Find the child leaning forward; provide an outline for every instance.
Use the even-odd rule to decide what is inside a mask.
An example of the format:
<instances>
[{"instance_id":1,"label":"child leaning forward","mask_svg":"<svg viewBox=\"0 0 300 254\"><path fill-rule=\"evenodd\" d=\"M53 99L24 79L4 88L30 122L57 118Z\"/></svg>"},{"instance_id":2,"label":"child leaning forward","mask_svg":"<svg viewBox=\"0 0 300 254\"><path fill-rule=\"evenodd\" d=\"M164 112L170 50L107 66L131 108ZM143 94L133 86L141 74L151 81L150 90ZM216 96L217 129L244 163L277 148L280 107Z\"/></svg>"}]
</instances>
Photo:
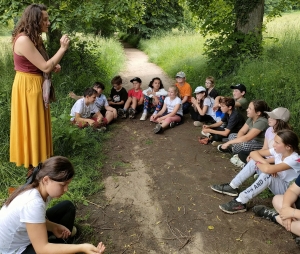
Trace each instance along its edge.
<instances>
[{"instance_id":1,"label":"child leaning forward","mask_svg":"<svg viewBox=\"0 0 300 254\"><path fill-rule=\"evenodd\" d=\"M173 86L170 86L168 91L168 95L165 99L164 104L162 110L157 113L156 115L152 115L151 117L151 121L158 123L154 129L155 130L153 130L155 134L160 133L168 126L173 127L177 124L182 122L183 113L181 100L178 96L179 92L178 88L176 86L172 85Z\"/></svg>"}]
</instances>

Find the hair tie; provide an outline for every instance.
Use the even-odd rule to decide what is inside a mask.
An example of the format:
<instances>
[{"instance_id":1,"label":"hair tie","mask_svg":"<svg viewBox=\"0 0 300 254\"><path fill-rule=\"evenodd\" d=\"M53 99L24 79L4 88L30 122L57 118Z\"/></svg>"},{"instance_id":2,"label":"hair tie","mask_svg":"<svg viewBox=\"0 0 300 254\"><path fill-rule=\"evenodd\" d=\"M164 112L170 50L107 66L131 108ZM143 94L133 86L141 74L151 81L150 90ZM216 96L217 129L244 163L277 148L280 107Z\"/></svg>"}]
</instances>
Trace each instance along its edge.
<instances>
[{"instance_id":1,"label":"hair tie","mask_svg":"<svg viewBox=\"0 0 300 254\"><path fill-rule=\"evenodd\" d=\"M28 185L33 183L36 178L36 177L38 173L42 167L42 163L39 163L37 167L34 168L32 174L29 176L28 177L26 180L25 186L26 185Z\"/></svg>"}]
</instances>

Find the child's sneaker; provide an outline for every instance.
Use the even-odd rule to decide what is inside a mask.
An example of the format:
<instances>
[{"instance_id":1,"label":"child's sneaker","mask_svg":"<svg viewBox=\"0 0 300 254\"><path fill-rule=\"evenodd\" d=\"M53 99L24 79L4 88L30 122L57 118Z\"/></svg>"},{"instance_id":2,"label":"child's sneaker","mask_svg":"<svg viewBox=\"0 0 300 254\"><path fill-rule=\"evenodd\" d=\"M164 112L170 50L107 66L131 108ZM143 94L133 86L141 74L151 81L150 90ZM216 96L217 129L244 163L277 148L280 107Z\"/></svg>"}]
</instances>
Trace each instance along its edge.
<instances>
[{"instance_id":1,"label":"child's sneaker","mask_svg":"<svg viewBox=\"0 0 300 254\"><path fill-rule=\"evenodd\" d=\"M124 115L124 110L121 108L119 108L117 112L118 116L121 117Z\"/></svg>"},{"instance_id":2,"label":"child's sneaker","mask_svg":"<svg viewBox=\"0 0 300 254\"><path fill-rule=\"evenodd\" d=\"M235 154L230 160L231 163L238 167L239 167L243 168L245 165L245 163L241 160L240 159L238 156L238 154Z\"/></svg>"},{"instance_id":3,"label":"child's sneaker","mask_svg":"<svg viewBox=\"0 0 300 254\"><path fill-rule=\"evenodd\" d=\"M276 211L273 209L267 207L263 205L257 205L252 208L252 210L256 216L264 218L269 220L274 221L276 216L278 215L277 211Z\"/></svg>"},{"instance_id":4,"label":"child's sneaker","mask_svg":"<svg viewBox=\"0 0 300 254\"><path fill-rule=\"evenodd\" d=\"M194 126L199 127L200 127L204 124L202 122L198 121L194 121L194 124L193 122Z\"/></svg>"},{"instance_id":5,"label":"child's sneaker","mask_svg":"<svg viewBox=\"0 0 300 254\"><path fill-rule=\"evenodd\" d=\"M103 127L97 129L97 131L101 132L105 132L107 128L103 126Z\"/></svg>"},{"instance_id":6,"label":"child's sneaker","mask_svg":"<svg viewBox=\"0 0 300 254\"><path fill-rule=\"evenodd\" d=\"M208 139L211 135L212 134L203 132L203 129L201 132L202 135L208 137Z\"/></svg>"},{"instance_id":7,"label":"child's sneaker","mask_svg":"<svg viewBox=\"0 0 300 254\"><path fill-rule=\"evenodd\" d=\"M157 134L161 132L162 132L163 129L161 125L159 124L157 124L153 130L154 133Z\"/></svg>"},{"instance_id":8,"label":"child's sneaker","mask_svg":"<svg viewBox=\"0 0 300 254\"><path fill-rule=\"evenodd\" d=\"M212 144L211 142L212 146L217 147L219 145L223 144L223 142L213 141L212 140Z\"/></svg>"},{"instance_id":9,"label":"child's sneaker","mask_svg":"<svg viewBox=\"0 0 300 254\"><path fill-rule=\"evenodd\" d=\"M145 121L147 118L147 113L143 113L140 119L141 121Z\"/></svg>"},{"instance_id":10,"label":"child's sneaker","mask_svg":"<svg viewBox=\"0 0 300 254\"><path fill-rule=\"evenodd\" d=\"M176 125L176 123L174 122L172 122L169 124L170 128L174 128Z\"/></svg>"},{"instance_id":11,"label":"child's sneaker","mask_svg":"<svg viewBox=\"0 0 300 254\"><path fill-rule=\"evenodd\" d=\"M246 204L243 204L239 202L235 199L234 199L229 202L225 204L219 205L219 207L222 211L226 213L233 214L238 213L245 212L247 211Z\"/></svg>"},{"instance_id":12,"label":"child's sneaker","mask_svg":"<svg viewBox=\"0 0 300 254\"><path fill-rule=\"evenodd\" d=\"M214 185L213 186L212 184L211 189L219 193L225 194L231 196L238 196L239 192L238 193L238 189L235 189L231 187L228 183L224 183L226 184Z\"/></svg>"},{"instance_id":13,"label":"child's sneaker","mask_svg":"<svg viewBox=\"0 0 300 254\"><path fill-rule=\"evenodd\" d=\"M129 116L130 120L131 119L135 118L135 110L133 108L129 108L128 112Z\"/></svg>"},{"instance_id":14,"label":"child's sneaker","mask_svg":"<svg viewBox=\"0 0 300 254\"><path fill-rule=\"evenodd\" d=\"M222 144L221 144L217 146L217 150L224 153L232 153L232 147L231 146L227 146L229 147L225 149L222 148Z\"/></svg>"}]
</instances>

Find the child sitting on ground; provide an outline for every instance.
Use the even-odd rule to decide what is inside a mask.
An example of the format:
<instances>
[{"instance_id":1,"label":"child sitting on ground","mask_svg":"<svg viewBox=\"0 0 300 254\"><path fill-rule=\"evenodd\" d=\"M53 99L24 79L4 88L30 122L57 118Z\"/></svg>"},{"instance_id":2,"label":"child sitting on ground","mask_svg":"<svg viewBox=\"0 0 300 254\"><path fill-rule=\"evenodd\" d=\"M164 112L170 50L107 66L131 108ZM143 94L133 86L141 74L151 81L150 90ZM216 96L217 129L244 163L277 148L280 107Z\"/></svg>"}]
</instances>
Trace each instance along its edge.
<instances>
[{"instance_id":1,"label":"child sitting on ground","mask_svg":"<svg viewBox=\"0 0 300 254\"><path fill-rule=\"evenodd\" d=\"M216 113L213 111L214 99L208 96L206 92L206 89L202 86L198 86L195 90L196 98L192 97L191 99L192 105L192 107L190 107L190 112L191 118L195 121L194 124L196 126L201 126L203 121L204 122L208 122L215 123L217 119L216 117Z\"/></svg>"},{"instance_id":2,"label":"child sitting on ground","mask_svg":"<svg viewBox=\"0 0 300 254\"><path fill-rule=\"evenodd\" d=\"M92 88L87 88L84 92L84 97L77 100L73 106L71 110L71 122L78 126L80 128L84 128L88 126L92 126L94 128L99 128L104 127L100 130L104 130L106 123L107 125L107 121L103 121L103 117L100 112L98 108L94 103L96 99L97 95L97 91ZM94 113L93 115L91 114Z\"/></svg>"},{"instance_id":3,"label":"child sitting on ground","mask_svg":"<svg viewBox=\"0 0 300 254\"><path fill-rule=\"evenodd\" d=\"M262 146L261 150L267 149L271 149L273 147L274 139L275 136L278 131L286 129L291 129L291 127L288 123L288 122L290 118L290 113L288 109L283 107L279 107L270 112L264 112L269 116L268 120L268 124L270 127L266 130L265 135L263 147ZM236 154L230 159L231 163L232 163L237 166L242 166L248 162L246 161L249 161L251 157L249 156L250 152L251 151L243 151Z\"/></svg>"},{"instance_id":4,"label":"child sitting on ground","mask_svg":"<svg viewBox=\"0 0 300 254\"><path fill-rule=\"evenodd\" d=\"M184 72L182 71L181 71L176 74L176 84L175 84L179 90L179 96L182 102L183 114L185 114L189 113L189 109L191 105L192 89L189 83L186 82L186 76Z\"/></svg>"},{"instance_id":5,"label":"child sitting on ground","mask_svg":"<svg viewBox=\"0 0 300 254\"><path fill-rule=\"evenodd\" d=\"M283 130L278 132L274 139L274 143L273 148L266 150L253 151L250 155L252 159L246 165L229 184L212 185L211 189L217 192L231 196L239 196L228 203L218 206L223 211L232 214L247 211L246 203L251 199L256 196L268 187L274 195L284 194L288 187L291 181L295 180L298 176L300 172L299 151L298 146L299 140L296 134L290 130ZM253 176L254 172L259 175L255 182L245 190L239 193L238 188L246 179ZM265 158L271 156L271 158Z\"/></svg>"},{"instance_id":6,"label":"child sitting on ground","mask_svg":"<svg viewBox=\"0 0 300 254\"><path fill-rule=\"evenodd\" d=\"M153 122L154 122L158 123L154 129L155 130L153 130L155 134L163 132L164 129L169 126L174 127L177 123L181 123L183 115L182 105L181 100L178 96L179 91L177 87L173 85L169 87L168 93L168 97L165 98L164 104L162 110L157 113L157 114L152 116Z\"/></svg>"},{"instance_id":7,"label":"child sitting on ground","mask_svg":"<svg viewBox=\"0 0 300 254\"><path fill-rule=\"evenodd\" d=\"M111 81L112 87L110 95L108 99L108 101L109 105L117 110L120 108L124 108L123 107L128 97L128 95L126 89L122 87L122 78L119 76L115 76Z\"/></svg>"},{"instance_id":8,"label":"child sitting on ground","mask_svg":"<svg viewBox=\"0 0 300 254\"><path fill-rule=\"evenodd\" d=\"M299 212L300 206L300 174L296 180L287 190L283 195L275 195L272 201L275 210L267 207L263 205L258 205L253 207L253 211L255 215L269 220L277 224L278 223L284 227L288 231L298 236L295 239L297 244L299 245L300 227L300 210Z\"/></svg>"},{"instance_id":9,"label":"child sitting on ground","mask_svg":"<svg viewBox=\"0 0 300 254\"><path fill-rule=\"evenodd\" d=\"M218 93L215 88L215 82L214 77L210 76L209 75L206 79L205 83L206 89L206 91L208 95L209 96L214 99L218 96Z\"/></svg>"},{"instance_id":10,"label":"child sitting on ground","mask_svg":"<svg viewBox=\"0 0 300 254\"><path fill-rule=\"evenodd\" d=\"M165 97L168 93L164 88L163 84L160 78L156 77L150 81L149 86L146 90L143 91L144 97L144 110L140 120L143 121L147 119L147 114L151 112L151 110L154 110L153 115L155 115L162 109Z\"/></svg>"},{"instance_id":11,"label":"child sitting on ground","mask_svg":"<svg viewBox=\"0 0 300 254\"><path fill-rule=\"evenodd\" d=\"M128 98L125 104L123 109L121 108L118 109L118 115L123 118L127 118L127 111L128 109L129 118L132 119L135 117L135 114L141 111L143 107L144 96L141 87L142 80L138 77L133 78L129 81L133 84L133 88L128 91Z\"/></svg>"},{"instance_id":12,"label":"child sitting on ground","mask_svg":"<svg viewBox=\"0 0 300 254\"><path fill-rule=\"evenodd\" d=\"M103 83L99 82L95 82L93 85L93 89L97 91L97 95L96 99L95 104L98 108L103 117L104 115L103 121L106 121L108 125L112 120L117 118L117 113L116 109L110 106L109 105L105 95L101 93L104 91L105 87ZM84 97L82 96L77 96L74 92L70 92L69 95L72 98L76 100L77 100Z\"/></svg>"},{"instance_id":13,"label":"child sitting on ground","mask_svg":"<svg viewBox=\"0 0 300 254\"><path fill-rule=\"evenodd\" d=\"M245 97L246 91L246 87L242 84L238 84L234 86L230 86L231 89L233 89L233 97L235 100L235 107L238 112L244 117L245 121L247 120L247 111L246 113L248 106L248 101ZM220 99L224 96L217 96L215 99L214 110L216 111L219 109Z\"/></svg>"},{"instance_id":14,"label":"child sitting on ground","mask_svg":"<svg viewBox=\"0 0 300 254\"><path fill-rule=\"evenodd\" d=\"M202 130L202 134L206 136L210 136L210 141L215 142L213 141L219 142L223 140L221 139L228 137L230 133L236 133L241 129L245 122L244 118L235 110L235 102L233 98L228 97L224 97L220 99L220 106L221 110L224 114L223 118L219 121L210 125L203 125ZM226 127L221 127L225 123L227 123Z\"/></svg>"},{"instance_id":15,"label":"child sitting on ground","mask_svg":"<svg viewBox=\"0 0 300 254\"><path fill-rule=\"evenodd\" d=\"M267 103L261 100L254 100L250 102L247 110L247 114L248 118L246 122L243 126L238 133L232 133L228 136L229 141L223 144L218 146L217 149L221 152L225 152L230 153L237 154L241 152L249 152L261 149L263 145L265 132L268 127L268 123L267 116L268 116L265 112L270 110Z\"/></svg>"}]
</instances>

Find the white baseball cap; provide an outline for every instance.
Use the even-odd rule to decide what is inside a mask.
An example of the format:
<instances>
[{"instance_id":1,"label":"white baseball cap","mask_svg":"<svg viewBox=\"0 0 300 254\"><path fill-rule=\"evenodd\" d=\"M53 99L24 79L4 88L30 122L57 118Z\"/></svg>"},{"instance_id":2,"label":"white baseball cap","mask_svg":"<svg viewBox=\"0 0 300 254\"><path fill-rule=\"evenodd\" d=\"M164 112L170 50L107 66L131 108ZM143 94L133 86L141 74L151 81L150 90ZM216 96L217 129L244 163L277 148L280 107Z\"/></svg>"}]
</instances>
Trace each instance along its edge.
<instances>
[{"instance_id":1,"label":"white baseball cap","mask_svg":"<svg viewBox=\"0 0 300 254\"><path fill-rule=\"evenodd\" d=\"M198 94L197 93L205 92L207 90L202 86L198 86L195 90L194 93Z\"/></svg>"}]
</instances>

